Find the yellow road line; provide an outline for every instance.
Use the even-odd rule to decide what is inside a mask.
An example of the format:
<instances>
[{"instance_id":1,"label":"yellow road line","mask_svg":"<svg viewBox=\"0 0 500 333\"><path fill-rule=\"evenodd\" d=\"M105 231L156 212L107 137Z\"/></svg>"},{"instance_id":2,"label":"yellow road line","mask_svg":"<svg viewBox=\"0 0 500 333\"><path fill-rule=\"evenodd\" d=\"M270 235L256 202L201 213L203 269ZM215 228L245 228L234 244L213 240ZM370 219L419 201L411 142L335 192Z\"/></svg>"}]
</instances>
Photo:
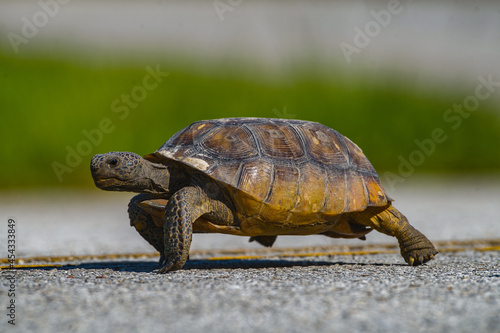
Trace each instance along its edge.
<instances>
[{"instance_id":1,"label":"yellow road line","mask_svg":"<svg viewBox=\"0 0 500 333\"><path fill-rule=\"evenodd\" d=\"M222 260L239 260L264 259L286 257L312 257L346 255L362 255L387 254L400 253L396 244L371 244L362 246L327 246L292 248L260 249L212 250L197 250L191 251L191 256L200 256L207 257L202 259L211 261ZM45 256L16 259L14 266L6 265L0 266L1 270L20 268L60 267L65 265L54 263L61 262L68 262L75 261L138 258L156 258L160 255L157 253L137 253L133 254L114 254L92 255L70 256ZM492 240L440 241L434 242L439 252L490 251L500 251L500 239L494 239ZM0 264L9 264L8 259L0 259ZM331 250L335 248L340 250Z\"/></svg>"},{"instance_id":2,"label":"yellow road line","mask_svg":"<svg viewBox=\"0 0 500 333\"><path fill-rule=\"evenodd\" d=\"M474 251L480 252L493 251L500 251L500 246L485 246L483 247L466 247L448 248L438 249L439 252L455 252Z\"/></svg>"},{"instance_id":3,"label":"yellow road line","mask_svg":"<svg viewBox=\"0 0 500 333\"><path fill-rule=\"evenodd\" d=\"M65 261L86 260L95 259L99 260L106 259L129 258L155 257L160 255L157 253L136 253L134 254L113 254L91 255L57 256L42 256L16 259L16 262L24 263L25 262L32 262L36 261L53 262ZM9 263L9 259L4 259L0 259L0 264Z\"/></svg>"},{"instance_id":4,"label":"yellow road line","mask_svg":"<svg viewBox=\"0 0 500 333\"><path fill-rule=\"evenodd\" d=\"M34 268L53 267L61 267L65 265L61 264L15 264L17 265L13 265L12 269L27 268ZM0 266L0 269L3 270L8 270L12 268L9 266Z\"/></svg>"},{"instance_id":5,"label":"yellow road line","mask_svg":"<svg viewBox=\"0 0 500 333\"><path fill-rule=\"evenodd\" d=\"M206 258L205 260L215 261L220 260L234 260L257 259L268 259L273 257L277 258L288 257L319 257L324 256L347 255L364 255L393 253L397 253L397 251L387 250L368 250L366 251L342 251L326 252L304 253L287 253L271 255L250 255L228 256L223 256Z\"/></svg>"},{"instance_id":6,"label":"yellow road line","mask_svg":"<svg viewBox=\"0 0 500 333\"><path fill-rule=\"evenodd\" d=\"M475 251L500 251L500 246L488 246L490 247L486 247L475 249Z\"/></svg>"}]
</instances>

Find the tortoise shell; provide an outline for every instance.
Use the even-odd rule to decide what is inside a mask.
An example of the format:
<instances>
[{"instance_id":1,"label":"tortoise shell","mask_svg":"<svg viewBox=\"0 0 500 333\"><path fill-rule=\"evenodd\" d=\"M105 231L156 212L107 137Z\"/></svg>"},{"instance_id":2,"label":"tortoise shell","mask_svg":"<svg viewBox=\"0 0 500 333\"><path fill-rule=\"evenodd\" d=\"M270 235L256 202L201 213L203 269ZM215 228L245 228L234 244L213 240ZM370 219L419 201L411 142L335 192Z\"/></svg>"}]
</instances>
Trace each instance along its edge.
<instances>
[{"instance_id":1,"label":"tortoise shell","mask_svg":"<svg viewBox=\"0 0 500 333\"><path fill-rule=\"evenodd\" d=\"M144 156L149 160L166 164L173 162L181 163L204 173L224 186L228 191L241 218L257 218L262 221L277 222L292 225L302 225L331 220L333 216L350 212L363 211L369 206L385 206L392 200L382 188L377 173L360 148L347 138L336 131L319 123L299 120L255 118L229 118L201 121L196 122L178 132L164 144L153 154Z\"/></svg>"}]
</instances>

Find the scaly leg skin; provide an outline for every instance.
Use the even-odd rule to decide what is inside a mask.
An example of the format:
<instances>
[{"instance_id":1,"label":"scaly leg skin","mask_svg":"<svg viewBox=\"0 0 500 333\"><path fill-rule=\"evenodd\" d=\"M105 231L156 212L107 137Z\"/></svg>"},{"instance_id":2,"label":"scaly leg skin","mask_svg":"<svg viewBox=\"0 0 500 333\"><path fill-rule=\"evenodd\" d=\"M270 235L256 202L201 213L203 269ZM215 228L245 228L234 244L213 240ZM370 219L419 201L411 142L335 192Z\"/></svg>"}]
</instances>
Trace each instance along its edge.
<instances>
[{"instance_id":1,"label":"scaly leg skin","mask_svg":"<svg viewBox=\"0 0 500 333\"><path fill-rule=\"evenodd\" d=\"M154 222L150 214L144 211L139 205L140 202L152 198L148 195L144 194L140 194L133 197L130 201L128 207L128 212L130 220L130 225L134 227L142 237L158 251L163 254L164 250L163 229L157 226Z\"/></svg>"},{"instance_id":2,"label":"scaly leg skin","mask_svg":"<svg viewBox=\"0 0 500 333\"><path fill-rule=\"evenodd\" d=\"M373 207L356 214L358 221L375 229L380 232L397 238L400 246L401 254L406 262L411 266L415 266L420 265L428 261L433 259L438 252L430 241L420 232L412 226L404 215L391 205L387 207Z\"/></svg>"},{"instance_id":3,"label":"scaly leg skin","mask_svg":"<svg viewBox=\"0 0 500 333\"><path fill-rule=\"evenodd\" d=\"M164 273L181 269L189 257L189 252L192 236L192 224L201 216L218 224L230 225L233 221L233 213L226 205L219 201L210 198L200 187L193 186L183 188L175 193L170 199L166 206L166 211L164 219L164 254L160 263L159 273Z\"/></svg>"}]
</instances>

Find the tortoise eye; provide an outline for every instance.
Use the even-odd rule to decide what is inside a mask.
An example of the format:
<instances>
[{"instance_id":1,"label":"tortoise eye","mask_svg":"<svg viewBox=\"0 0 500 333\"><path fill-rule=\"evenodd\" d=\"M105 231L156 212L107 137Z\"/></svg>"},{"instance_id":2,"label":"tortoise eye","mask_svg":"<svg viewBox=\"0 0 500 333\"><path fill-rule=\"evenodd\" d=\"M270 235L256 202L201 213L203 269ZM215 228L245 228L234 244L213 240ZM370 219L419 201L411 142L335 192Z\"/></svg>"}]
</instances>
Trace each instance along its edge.
<instances>
[{"instance_id":1,"label":"tortoise eye","mask_svg":"<svg viewBox=\"0 0 500 333\"><path fill-rule=\"evenodd\" d=\"M115 167L117 166L119 162L117 158L113 158L108 161L108 165L111 167Z\"/></svg>"}]
</instances>

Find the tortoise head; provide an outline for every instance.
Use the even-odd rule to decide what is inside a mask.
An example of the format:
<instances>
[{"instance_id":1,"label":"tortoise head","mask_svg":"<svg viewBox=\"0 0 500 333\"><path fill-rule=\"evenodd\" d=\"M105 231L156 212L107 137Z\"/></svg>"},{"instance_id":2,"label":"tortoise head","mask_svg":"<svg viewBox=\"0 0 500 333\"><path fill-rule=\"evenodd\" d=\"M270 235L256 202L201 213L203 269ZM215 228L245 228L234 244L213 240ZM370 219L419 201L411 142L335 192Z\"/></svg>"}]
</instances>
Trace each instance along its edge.
<instances>
[{"instance_id":1,"label":"tortoise head","mask_svg":"<svg viewBox=\"0 0 500 333\"><path fill-rule=\"evenodd\" d=\"M168 193L170 178L170 174L166 165L151 162L134 153L126 152L111 152L104 154L99 154L94 156L91 161L91 171L94 182L97 187L103 190L112 191L126 191L144 193L152 193L157 194Z\"/></svg>"}]
</instances>

